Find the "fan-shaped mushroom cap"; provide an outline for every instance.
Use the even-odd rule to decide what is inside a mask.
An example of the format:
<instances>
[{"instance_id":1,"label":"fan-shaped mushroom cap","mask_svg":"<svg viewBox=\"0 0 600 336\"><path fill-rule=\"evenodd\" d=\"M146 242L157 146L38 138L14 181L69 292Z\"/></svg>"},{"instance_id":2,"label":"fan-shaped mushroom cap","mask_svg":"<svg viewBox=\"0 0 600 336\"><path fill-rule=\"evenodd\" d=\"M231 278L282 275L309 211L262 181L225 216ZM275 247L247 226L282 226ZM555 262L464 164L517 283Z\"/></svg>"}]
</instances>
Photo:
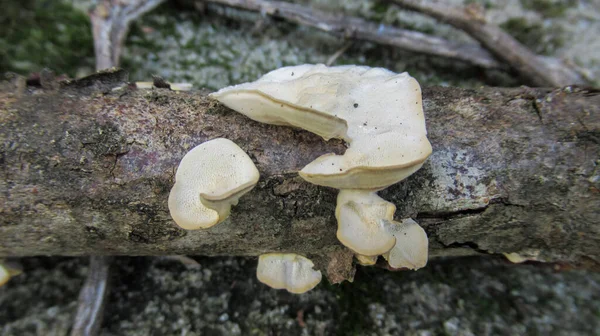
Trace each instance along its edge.
<instances>
[{"instance_id":1,"label":"fan-shaped mushroom cap","mask_svg":"<svg viewBox=\"0 0 600 336\"><path fill-rule=\"evenodd\" d=\"M211 95L227 106L260 122L298 127L320 135L324 138L342 138L350 143L349 149L341 156L331 154L320 157L299 172L302 177L312 183L342 189L382 189L407 177L418 169L431 152L431 145L427 139L420 87L416 80L405 73L399 74L380 68L371 68L363 66L349 66L327 67L320 64L286 67L272 71L256 81L225 88Z\"/></svg>"},{"instance_id":2,"label":"fan-shaped mushroom cap","mask_svg":"<svg viewBox=\"0 0 600 336\"><path fill-rule=\"evenodd\" d=\"M197 146L185 155L179 166L175 177L176 181L169 196L168 205L172 217L179 226L185 229L192 230L211 227L224 220L228 217L232 205L236 205L240 197L252 189L256 184L259 178L259 173L254 164L247 154L232 141L222 138L218 138L203 143Z\"/></svg>"},{"instance_id":3,"label":"fan-shaped mushroom cap","mask_svg":"<svg viewBox=\"0 0 600 336\"><path fill-rule=\"evenodd\" d=\"M301 294L313 288L320 282L322 277L321 272L313 269L314 264L310 259L293 253L267 253L259 256L257 271L257 277L259 281L275 289L285 289L292 293Z\"/></svg>"},{"instance_id":4,"label":"fan-shaped mushroom cap","mask_svg":"<svg viewBox=\"0 0 600 336\"><path fill-rule=\"evenodd\" d=\"M391 267L398 268L406 268L415 270L425 266L428 259L428 239L424 230L413 219L406 219L401 222L383 220L386 229L395 236L396 242L393 248L387 253L383 254L384 258L387 260Z\"/></svg>"},{"instance_id":5,"label":"fan-shaped mushroom cap","mask_svg":"<svg viewBox=\"0 0 600 336\"><path fill-rule=\"evenodd\" d=\"M323 65L316 66L310 65L301 65L281 68L268 73L256 81L227 87L209 95L226 106L255 120L263 123L298 127L319 135L327 140L331 138L344 138L347 131L346 122L329 112L329 106L323 106L323 103L332 101L335 94L335 85L324 85L319 69L327 67ZM319 99L329 95L329 99Z\"/></svg>"},{"instance_id":6,"label":"fan-shaped mushroom cap","mask_svg":"<svg viewBox=\"0 0 600 336\"><path fill-rule=\"evenodd\" d=\"M392 220L396 208L392 203L388 202L377 196L375 192L359 190L350 190L346 189L340 191L337 198L336 217L338 223L337 238L344 245L358 254L369 257L376 256L389 251L395 245L395 237L385 230L382 220Z\"/></svg>"}]
</instances>

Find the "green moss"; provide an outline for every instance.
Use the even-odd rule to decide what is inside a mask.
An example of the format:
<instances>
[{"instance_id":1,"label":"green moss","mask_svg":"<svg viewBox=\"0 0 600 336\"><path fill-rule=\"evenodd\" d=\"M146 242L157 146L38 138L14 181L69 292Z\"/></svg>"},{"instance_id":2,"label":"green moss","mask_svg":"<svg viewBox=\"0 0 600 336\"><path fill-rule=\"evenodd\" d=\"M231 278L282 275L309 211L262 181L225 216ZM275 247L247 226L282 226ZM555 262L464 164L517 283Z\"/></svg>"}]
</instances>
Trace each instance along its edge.
<instances>
[{"instance_id":1,"label":"green moss","mask_svg":"<svg viewBox=\"0 0 600 336\"><path fill-rule=\"evenodd\" d=\"M577 0L522 0L522 4L524 8L538 12L545 17L550 18L560 17L564 15L565 11L569 8L577 4Z\"/></svg>"},{"instance_id":2,"label":"green moss","mask_svg":"<svg viewBox=\"0 0 600 336\"><path fill-rule=\"evenodd\" d=\"M512 18L503 23L500 27L515 38L520 42L528 47L538 54L547 55L552 55L554 51L563 46L564 40L563 31L557 26L553 26L547 29L543 27L541 23L531 23L523 18Z\"/></svg>"},{"instance_id":3,"label":"green moss","mask_svg":"<svg viewBox=\"0 0 600 336\"><path fill-rule=\"evenodd\" d=\"M45 67L50 67L58 73L64 73L74 77L79 67L86 67L93 68L93 42L90 23L87 16L61 1L47 0L24 0L22 1L8 1L4 3L0 12L0 72L11 71L23 74L39 71Z\"/></svg>"}]
</instances>

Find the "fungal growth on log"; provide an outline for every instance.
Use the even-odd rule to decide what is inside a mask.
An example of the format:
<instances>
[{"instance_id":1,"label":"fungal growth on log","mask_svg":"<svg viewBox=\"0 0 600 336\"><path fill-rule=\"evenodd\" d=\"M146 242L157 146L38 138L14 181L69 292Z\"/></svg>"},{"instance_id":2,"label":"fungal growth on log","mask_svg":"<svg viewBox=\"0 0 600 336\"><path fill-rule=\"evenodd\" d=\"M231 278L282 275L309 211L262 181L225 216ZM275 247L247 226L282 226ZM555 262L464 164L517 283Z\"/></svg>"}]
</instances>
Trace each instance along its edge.
<instances>
[{"instance_id":1,"label":"fungal growth on log","mask_svg":"<svg viewBox=\"0 0 600 336\"><path fill-rule=\"evenodd\" d=\"M252 189L259 180L259 172L248 155L232 141L222 138L218 138L200 144L187 153L180 163L175 177L176 181L169 195L168 204L171 216L177 224L184 229L192 230L209 228L223 221L229 216L232 205L236 205L240 197Z\"/></svg>"},{"instance_id":2,"label":"fungal growth on log","mask_svg":"<svg viewBox=\"0 0 600 336\"><path fill-rule=\"evenodd\" d=\"M424 230L413 220L409 218L399 222L382 220L386 230L396 238L396 245L390 250L382 255L388 262L391 267L396 268L406 268L415 270L424 267L427 262L428 239Z\"/></svg>"},{"instance_id":3,"label":"fungal growth on log","mask_svg":"<svg viewBox=\"0 0 600 336\"><path fill-rule=\"evenodd\" d=\"M396 241L393 235L387 232L383 225L383 220L392 221L396 208L392 203L386 201L378 196L375 192L352 189L346 189L340 191L337 198L336 217L338 224L337 237L340 242L357 253L363 256L371 257L383 254L387 252L394 247Z\"/></svg>"},{"instance_id":4,"label":"fungal growth on log","mask_svg":"<svg viewBox=\"0 0 600 336\"><path fill-rule=\"evenodd\" d=\"M417 81L406 73L397 74L385 69L362 66L347 66L329 67L321 64L285 67L272 71L256 81L228 87L210 95L225 105L257 121L270 124L298 127L319 135L325 139L338 138L347 142L348 148L343 155L325 154L305 166L299 173L302 178L313 184L340 189L337 202L336 217L338 224L337 236L341 243L356 253L357 258L361 264L374 264L380 254L387 258L392 267L417 269L426 265L428 242L424 230L413 221L394 222L393 218L396 207L378 196L376 192L401 181L420 169L433 150L427 138L420 86Z\"/></svg>"},{"instance_id":5,"label":"fungal growth on log","mask_svg":"<svg viewBox=\"0 0 600 336\"><path fill-rule=\"evenodd\" d=\"M383 189L402 180L420 168L425 160L431 153L431 144L427 141L420 87L416 80L406 73L396 74L386 69L361 66L349 66L327 67L323 65L301 65L274 70L255 82L228 87L210 95L225 105L257 121L277 125L286 125L301 128L321 136L325 139L338 138L345 140L350 146L343 155L326 154L311 162L300 171L300 176L314 184L341 189L359 189L378 190Z\"/></svg>"}]
</instances>

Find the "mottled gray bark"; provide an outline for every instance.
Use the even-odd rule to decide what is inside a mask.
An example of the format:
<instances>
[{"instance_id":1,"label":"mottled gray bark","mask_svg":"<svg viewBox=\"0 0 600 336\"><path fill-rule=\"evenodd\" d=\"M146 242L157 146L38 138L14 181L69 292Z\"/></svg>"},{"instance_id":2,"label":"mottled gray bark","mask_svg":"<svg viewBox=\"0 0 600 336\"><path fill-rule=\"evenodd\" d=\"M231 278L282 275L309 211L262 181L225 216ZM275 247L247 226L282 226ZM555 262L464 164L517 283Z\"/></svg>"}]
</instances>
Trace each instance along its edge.
<instances>
[{"instance_id":1,"label":"mottled gray bark","mask_svg":"<svg viewBox=\"0 0 600 336\"><path fill-rule=\"evenodd\" d=\"M19 78L4 82L0 88L0 127L2 174L0 178L0 256L50 255L256 255L271 251L289 251L327 260L329 268L345 268L350 256L337 242L334 213L336 190L312 185L299 178L296 172L320 154L345 151L342 141L325 141L305 131L257 123L207 99L206 92L174 92L166 89L138 90L129 86L112 91L126 80L122 72L112 72L61 85L59 89L26 87ZM424 105L433 153L421 170L406 180L379 193L397 206L396 218L414 217L429 234L431 256L448 256L481 253L515 253L544 261L596 264L600 262L600 145L600 92L572 87L553 90L523 88L511 89L484 88L477 90L434 87L424 89ZM259 184L235 206L228 220L208 230L185 231L176 227L168 214L167 199L177 165L185 153L198 144L215 137L227 137L242 147L253 159L262 175Z\"/></svg>"}]
</instances>

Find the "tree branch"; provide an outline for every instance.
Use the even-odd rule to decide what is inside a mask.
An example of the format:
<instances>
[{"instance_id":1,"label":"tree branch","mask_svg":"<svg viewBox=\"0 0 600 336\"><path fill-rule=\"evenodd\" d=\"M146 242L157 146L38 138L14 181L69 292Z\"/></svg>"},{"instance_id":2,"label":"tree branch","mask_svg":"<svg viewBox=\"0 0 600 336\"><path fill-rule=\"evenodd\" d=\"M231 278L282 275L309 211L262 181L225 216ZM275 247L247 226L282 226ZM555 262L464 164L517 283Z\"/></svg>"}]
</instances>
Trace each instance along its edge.
<instances>
[{"instance_id":1,"label":"tree branch","mask_svg":"<svg viewBox=\"0 0 600 336\"><path fill-rule=\"evenodd\" d=\"M260 13L283 19L301 25L312 27L344 38L367 41L400 48L404 50L463 61L484 68L501 68L502 66L490 53L477 45L456 43L422 33L378 24L354 17L339 15L334 15L295 4L285 2L253 0L197 0L198 3L208 2Z\"/></svg>"},{"instance_id":2,"label":"tree branch","mask_svg":"<svg viewBox=\"0 0 600 336\"><path fill-rule=\"evenodd\" d=\"M0 256L51 255L256 255L273 251L288 251L315 257L338 255L345 250L336 239L335 205L336 191L307 183L297 176L297 171L321 154L345 151L341 141L325 141L312 134L291 128L259 124L208 99L205 92L175 92L165 89L137 90L125 84L123 72L113 71L62 84L61 90L25 87L23 78L0 84L0 129L2 172L0 179ZM397 204L396 218L414 217L428 232L432 257L485 253L512 253L542 261L579 262L600 262L600 177L597 160L600 155L600 93L571 87L553 90L521 88L468 90L433 87L424 89L424 104L433 154L421 170L410 178L379 193L383 198ZM184 231L175 226L168 213L167 200L177 165L185 153L198 144L215 137L226 137L240 145L254 160L262 176L258 186L240 200L228 220L208 230Z\"/></svg>"},{"instance_id":3,"label":"tree branch","mask_svg":"<svg viewBox=\"0 0 600 336\"><path fill-rule=\"evenodd\" d=\"M480 7L472 5L464 8L459 8L432 1L410 0L389 0L401 7L428 15L464 31L479 42L499 59L507 63L533 84L538 86L553 87L577 84L589 84L583 76L563 62L553 58L542 57L535 54L508 34L504 32L497 26L487 23Z\"/></svg>"},{"instance_id":4,"label":"tree branch","mask_svg":"<svg viewBox=\"0 0 600 336\"><path fill-rule=\"evenodd\" d=\"M114 0L100 0L96 7L90 13L96 58L96 70L103 70L114 66L118 66L125 39L131 22L159 5L166 0L132 0L128 1Z\"/></svg>"}]
</instances>

